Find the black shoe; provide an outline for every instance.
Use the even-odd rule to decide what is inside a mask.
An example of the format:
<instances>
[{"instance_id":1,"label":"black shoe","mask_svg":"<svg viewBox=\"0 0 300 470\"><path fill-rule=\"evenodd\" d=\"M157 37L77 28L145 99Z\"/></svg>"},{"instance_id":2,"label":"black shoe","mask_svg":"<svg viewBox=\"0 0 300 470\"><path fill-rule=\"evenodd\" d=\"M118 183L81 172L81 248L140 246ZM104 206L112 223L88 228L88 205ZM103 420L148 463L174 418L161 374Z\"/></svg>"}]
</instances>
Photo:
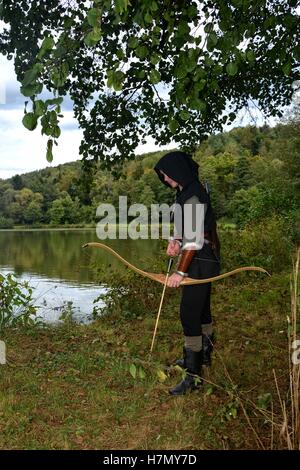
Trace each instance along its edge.
<instances>
[{"instance_id":1,"label":"black shoe","mask_svg":"<svg viewBox=\"0 0 300 470\"><path fill-rule=\"evenodd\" d=\"M176 360L175 364L181 367L182 368L184 368L184 360L185 359L181 358L177 360Z\"/></svg>"},{"instance_id":2,"label":"black shoe","mask_svg":"<svg viewBox=\"0 0 300 470\"><path fill-rule=\"evenodd\" d=\"M211 354L213 350L213 346L215 341L214 339L214 335L207 335L203 334L202 337L202 344L203 358L202 356L203 362L201 363L205 366L211 366Z\"/></svg>"},{"instance_id":3,"label":"black shoe","mask_svg":"<svg viewBox=\"0 0 300 470\"><path fill-rule=\"evenodd\" d=\"M202 365L207 366L207 367L211 366L211 355L215 341L215 339L214 334L210 335L207 335L203 334L202 337L202 353L203 351L202 360ZM181 359L176 360L175 364L181 367L182 368L184 368L184 358L179 358Z\"/></svg>"},{"instance_id":4,"label":"black shoe","mask_svg":"<svg viewBox=\"0 0 300 470\"><path fill-rule=\"evenodd\" d=\"M187 373L186 377L178 384L173 388L169 390L169 393L174 396L187 394L185 393L192 391L199 389L201 385L201 381L200 377L194 376Z\"/></svg>"},{"instance_id":5,"label":"black shoe","mask_svg":"<svg viewBox=\"0 0 300 470\"><path fill-rule=\"evenodd\" d=\"M184 362L183 367L187 370L187 374L185 378L177 385L169 391L170 394L175 396L180 395L185 395L188 391L192 391L200 388L202 381L200 377L201 373L202 357L202 351L196 352L186 348L184 348Z\"/></svg>"},{"instance_id":6,"label":"black shoe","mask_svg":"<svg viewBox=\"0 0 300 470\"><path fill-rule=\"evenodd\" d=\"M184 358L186 354L186 349L184 345L183 348L183 357L175 361L175 365L177 365L181 367L181 368L185 368L184 363Z\"/></svg>"}]
</instances>

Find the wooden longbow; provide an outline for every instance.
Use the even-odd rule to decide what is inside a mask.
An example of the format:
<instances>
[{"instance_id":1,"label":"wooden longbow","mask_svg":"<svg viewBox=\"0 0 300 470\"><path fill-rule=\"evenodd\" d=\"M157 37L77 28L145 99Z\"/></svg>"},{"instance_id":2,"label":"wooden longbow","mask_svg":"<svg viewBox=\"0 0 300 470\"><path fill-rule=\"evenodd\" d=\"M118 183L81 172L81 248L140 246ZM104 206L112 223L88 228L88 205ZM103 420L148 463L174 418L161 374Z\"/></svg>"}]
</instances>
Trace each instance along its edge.
<instances>
[{"instance_id":1,"label":"wooden longbow","mask_svg":"<svg viewBox=\"0 0 300 470\"><path fill-rule=\"evenodd\" d=\"M153 273L144 271L138 268L126 260L110 247L104 244L97 242L91 242L84 245L83 244L83 248L90 247L94 247L98 248L103 249L111 254L117 258L128 267L137 273L143 276L153 280L160 283L164 285L166 279L166 275L164 274ZM257 271L270 275L266 270L260 267L250 266L241 267L214 277L203 279L194 279L187 277L183 279L180 285L191 285L200 284L217 281L244 271Z\"/></svg>"}]
</instances>

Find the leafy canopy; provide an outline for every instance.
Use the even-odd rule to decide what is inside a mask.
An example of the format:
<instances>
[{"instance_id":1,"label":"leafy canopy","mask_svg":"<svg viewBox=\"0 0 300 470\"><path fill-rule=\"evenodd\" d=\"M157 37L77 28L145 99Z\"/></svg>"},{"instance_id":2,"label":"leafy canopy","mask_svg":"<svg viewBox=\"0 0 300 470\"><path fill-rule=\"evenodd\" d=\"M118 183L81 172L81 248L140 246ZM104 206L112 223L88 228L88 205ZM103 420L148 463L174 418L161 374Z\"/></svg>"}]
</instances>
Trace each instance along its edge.
<instances>
[{"instance_id":1,"label":"leafy canopy","mask_svg":"<svg viewBox=\"0 0 300 470\"><path fill-rule=\"evenodd\" d=\"M40 121L43 134L48 135L47 158L51 162L53 146L60 135L61 104L64 96L69 95L73 102L75 115L85 135L79 149L84 159L99 159L108 166L133 156L136 146L148 136L152 136L157 144L166 144L173 140L183 148L191 149L210 133L233 121L238 110L254 99L265 115L278 115L281 106L289 103L293 91L291 86L298 76L300 58L299 31L299 0L220 0L216 1L152 0L106 0L84 1L62 0L18 0L12 1L2 0L0 4L0 16L7 26L0 36L0 52L14 59L16 72L24 96L30 98L31 110L25 109L24 126L33 131ZM45 88L53 92L53 99L43 100L40 95Z\"/></svg>"}]
</instances>

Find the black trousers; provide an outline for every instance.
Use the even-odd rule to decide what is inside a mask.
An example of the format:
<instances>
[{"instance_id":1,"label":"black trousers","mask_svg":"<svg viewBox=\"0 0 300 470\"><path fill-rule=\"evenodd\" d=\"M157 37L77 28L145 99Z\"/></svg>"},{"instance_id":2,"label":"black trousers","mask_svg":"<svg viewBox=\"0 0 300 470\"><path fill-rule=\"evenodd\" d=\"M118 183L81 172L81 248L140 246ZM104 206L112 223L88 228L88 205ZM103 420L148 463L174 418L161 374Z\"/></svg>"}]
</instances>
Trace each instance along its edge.
<instances>
[{"instance_id":1,"label":"black trousers","mask_svg":"<svg viewBox=\"0 0 300 470\"><path fill-rule=\"evenodd\" d=\"M211 295L211 283L207 283L203 284L200 284L188 286L183 286L180 308L180 317L183 330L185 336L200 336L202 333L202 324L207 324L212 322L210 301ZM195 279L202 279L217 276L220 272L220 262L215 256L213 251L210 245L205 244L202 249L197 251L192 261L188 271L188 276Z\"/></svg>"}]
</instances>

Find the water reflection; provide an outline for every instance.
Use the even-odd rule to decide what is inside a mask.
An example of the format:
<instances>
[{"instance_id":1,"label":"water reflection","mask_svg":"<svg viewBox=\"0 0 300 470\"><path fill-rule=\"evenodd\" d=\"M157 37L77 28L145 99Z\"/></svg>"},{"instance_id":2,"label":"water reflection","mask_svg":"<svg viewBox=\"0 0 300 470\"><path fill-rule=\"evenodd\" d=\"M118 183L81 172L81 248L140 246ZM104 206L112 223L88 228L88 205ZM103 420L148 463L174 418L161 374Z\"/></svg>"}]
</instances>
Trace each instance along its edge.
<instances>
[{"instance_id":1,"label":"water reflection","mask_svg":"<svg viewBox=\"0 0 300 470\"><path fill-rule=\"evenodd\" d=\"M14 272L16 276L24 280L29 280L31 285L35 288L36 302L40 307L39 312L46 321L53 322L57 321L64 309L71 307L75 318L79 321L88 321L93 308L93 301L105 288L98 283L92 266L102 264L109 266L113 265L115 269L123 269L122 264L105 251L94 249L83 249L82 245L90 241L97 241L95 230L21 230L19 231L0 231L0 269L1 273ZM131 262L146 270L151 270L150 261L158 247L158 240L107 240L106 243Z\"/></svg>"}]
</instances>

